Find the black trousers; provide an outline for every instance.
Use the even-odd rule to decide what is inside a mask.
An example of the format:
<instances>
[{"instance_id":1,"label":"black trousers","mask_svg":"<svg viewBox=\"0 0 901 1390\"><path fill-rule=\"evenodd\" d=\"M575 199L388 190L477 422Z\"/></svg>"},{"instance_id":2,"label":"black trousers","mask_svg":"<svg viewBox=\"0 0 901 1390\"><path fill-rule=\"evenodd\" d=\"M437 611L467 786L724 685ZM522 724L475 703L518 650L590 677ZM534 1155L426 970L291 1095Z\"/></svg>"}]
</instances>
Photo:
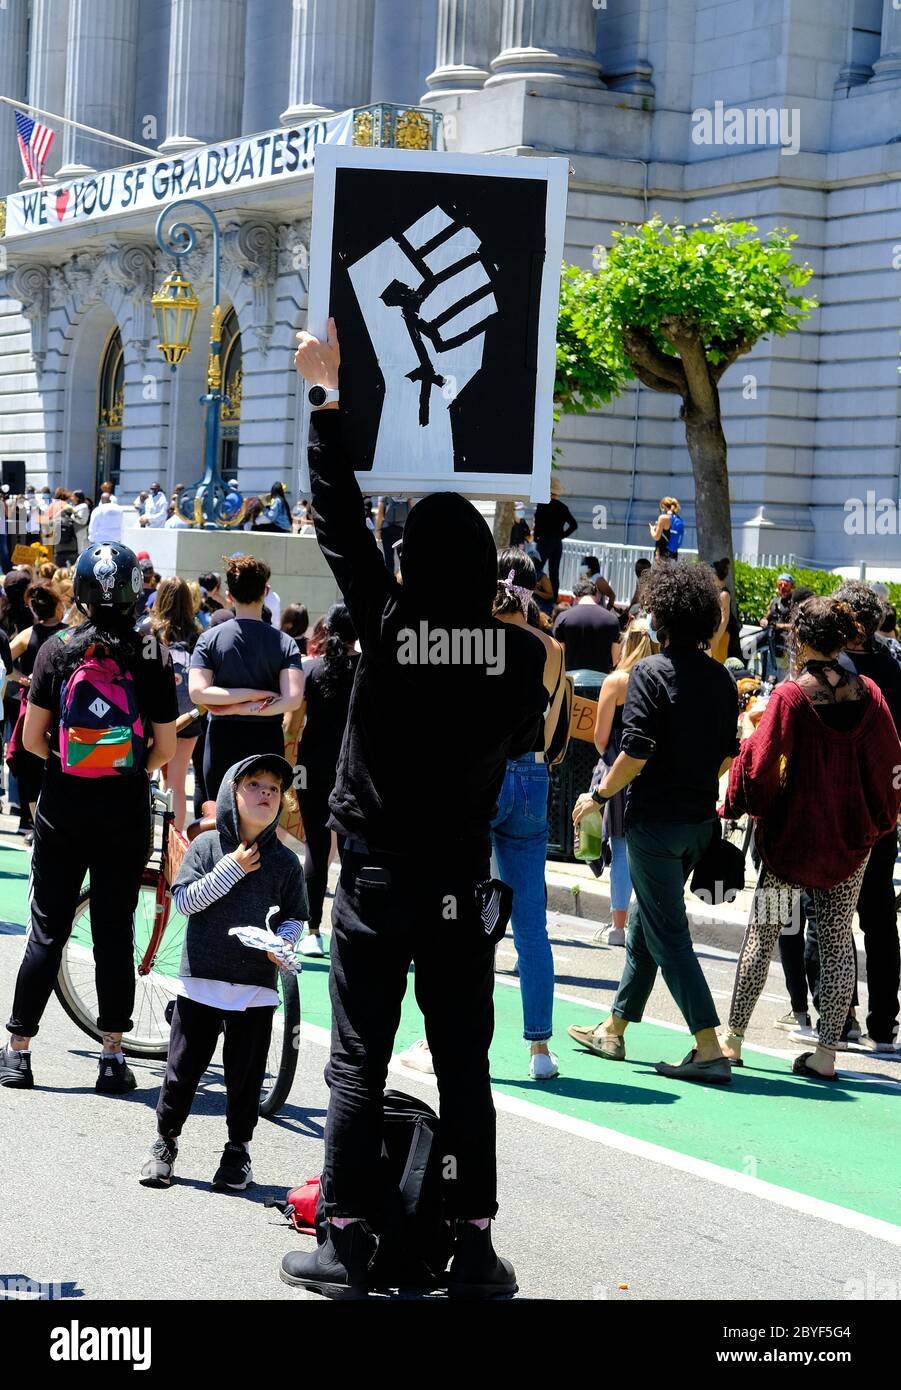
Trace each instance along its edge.
<instances>
[{"instance_id":1,"label":"black trousers","mask_svg":"<svg viewBox=\"0 0 901 1390\"><path fill-rule=\"evenodd\" d=\"M207 799L216 800L224 775L232 765L246 758L266 753L274 753L284 757L284 735L280 716L267 717L221 718L210 716L207 721L203 766L203 781Z\"/></svg>"},{"instance_id":2,"label":"black trousers","mask_svg":"<svg viewBox=\"0 0 901 1390\"><path fill-rule=\"evenodd\" d=\"M307 772L307 787L297 789L297 795L304 827L306 850L304 874L309 906L309 931L318 932L321 926L328 875L328 857L331 844L331 830L326 823L330 814L328 800L332 788L327 779L318 778L308 767ZM338 835L339 854L343 855L344 837ZM331 775L332 786L334 781L334 768Z\"/></svg>"},{"instance_id":3,"label":"black trousers","mask_svg":"<svg viewBox=\"0 0 901 1390\"><path fill-rule=\"evenodd\" d=\"M440 1097L440 1134L446 1215L464 1220L496 1215L495 1113L491 1093L488 1052L493 1034L494 949L485 932L474 901L475 883L490 876L488 862L470 872L448 869L441 862L412 866L409 861L363 854L347 846L332 917L330 992L332 1011L331 1056L324 1075L331 1091L326 1126L322 1193L326 1215L366 1217L377 1227L380 1220L376 1179L381 1149L383 1092L411 964L415 966L414 985L433 1059Z\"/></svg>"},{"instance_id":4,"label":"black trousers","mask_svg":"<svg viewBox=\"0 0 901 1390\"><path fill-rule=\"evenodd\" d=\"M898 850L897 833L893 830L873 847L861 887L858 903L858 915L865 942L868 996L867 1032L874 1041L892 1041L899 1014L899 978L901 974L901 956L893 877Z\"/></svg>"},{"instance_id":5,"label":"black trousers","mask_svg":"<svg viewBox=\"0 0 901 1390\"><path fill-rule=\"evenodd\" d=\"M48 767L37 806L32 863L31 923L23 959L17 977L13 1007L6 1029L25 1038L36 1035L56 978L85 876L89 871L92 887L90 905L98 1004L97 1026L105 1032L127 1032L131 1029L135 990L133 918L150 843L150 810L147 778L99 779L88 783Z\"/></svg>"},{"instance_id":6,"label":"black trousers","mask_svg":"<svg viewBox=\"0 0 901 1390\"><path fill-rule=\"evenodd\" d=\"M392 548L403 536L403 527L393 524L383 524L381 532L381 545L386 566L390 574L395 574L395 562L397 558L397 552Z\"/></svg>"},{"instance_id":7,"label":"black trousers","mask_svg":"<svg viewBox=\"0 0 901 1390\"><path fill-rule=\"evenodd\" d=\"M808 988L815 1008L819 1007L819 956L817 940L815 904L813 897L807 890L801 890L798 910L798 930L792 930L794 924L786 924L779 938L779 953L793 1012L808 1014Z\"/></svg>"},{"instance_id":8,"label":"black trousers","mask_svg":"<svg viewBox=\"0 0 901 1390\"><path fill-rule=\"evenodd\" d=\"M556 538L554 539L537 539L535 543L543 566L547 565L547 570L552 586L555 603L558 597L559 587L559 574L562 555L562 539Z\"/></svg>"},{"instance_id":9,"label":"black trousers","mask_svg":"<svg viewBox=\"0 0 901 1390\"><path fill-rule=\"evenodd\" d=\"M268 1050L271 1037L274 1006L253 1007L243 1011L224 1011L178 996L173 1014L166 1070L157 1106L158 1132L163 1137L178 1137L189 1114L198 1085L212 1058L220 1033L224 1028L223 1065L227 1096L227 1126L229 1140L238 1143L249 1143L259 1118L260 1091L265 1076Z\"/></svg>"}]
</instances>

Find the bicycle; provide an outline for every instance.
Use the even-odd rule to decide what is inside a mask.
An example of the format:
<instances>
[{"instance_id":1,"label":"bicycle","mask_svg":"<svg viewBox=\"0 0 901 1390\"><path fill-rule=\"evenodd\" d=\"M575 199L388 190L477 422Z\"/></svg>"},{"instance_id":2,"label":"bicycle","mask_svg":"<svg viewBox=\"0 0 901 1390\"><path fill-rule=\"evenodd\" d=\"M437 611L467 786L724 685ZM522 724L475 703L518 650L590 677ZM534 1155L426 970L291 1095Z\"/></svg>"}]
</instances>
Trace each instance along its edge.
<instances>
[{"instance_id":1,"label":"bicycle","mask_svg":"<svg viewBox=\"0 0 901 1390\"><path fill-rule=\"evenodd\" d=\"M175 907L167 874L169 840L174 834L187 846L187 839L175 828L172 795L151 784L152 831L148 861L143 873L133 924L136 987L133 1029L122 1038L125 1056L161 1061L167 1058L170 1026L177 994L176 985L187 919ZM99 1042L102 1036L96 1024L97 1002L90 918L91 884L84 884L54 989L63 1010L82 1031ZM266 1118L275 1116L288 1096L296 1073L301 1014L298 976L279 970L277 986L279 997L261 1093L260 1114Z\"/></svg>"}]
</instances>

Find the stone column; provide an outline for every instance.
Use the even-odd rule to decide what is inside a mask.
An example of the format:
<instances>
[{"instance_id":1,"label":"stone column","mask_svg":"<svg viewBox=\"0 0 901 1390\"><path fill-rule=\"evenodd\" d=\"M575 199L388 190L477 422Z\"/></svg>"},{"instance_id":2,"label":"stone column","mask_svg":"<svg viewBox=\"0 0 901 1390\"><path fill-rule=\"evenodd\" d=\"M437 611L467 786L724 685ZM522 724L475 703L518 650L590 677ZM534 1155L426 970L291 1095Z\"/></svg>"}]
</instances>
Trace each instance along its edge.
<instances>
[{"instance_id":1,"label":"stone column","mask_svg":"<svg viewBox=\"0 0 901 1390\"><path fill-rule=\"evenodd\" d=\"M65 114L67 53L68 5L67 0L32 0L32 13L29 62L28 99L37 106L56 114ZM63 135L58 129L45 168L45 180L59 168L62 157ZM24 189L36 187L36 181L26 178L18 185Z\"/></svg>"},{"instance_id":2,"label":"stone column","mask_svg":"<svg viewBox=\"0 0 901 1390\"><path fill-rule=\"evenodd\" d=\"M901 9L895 7L893 0L883 0L883 10L880 57L874 65L873 76L870 80L869 86L881 83L901 83Z\"/></svg>"},{"instance_id":3,"label":"stone column","mask_svg":"<svg viewBox=\"0 0 901 1390\"><path fill-rule=\"evenodd\" d=\"M293 126L320 119L355 106L368 104L370 99L373 45L374 0L293 0L289 105L279 118L284 126Z\"/></svg>"},{"instance_id":4,"label":"stone column","mask_svg":"<svg viewBox=\"0 0 901 1390\"><path fill-rule=\"evenodd\" d=\"M167 135L159 150L167 154L178 153L237 136L241 133L241 117L243 104L246 0L171 0L171 17L168 80Z\"/></svg>"},{"instance_id":5,"label":"stone column","mask_svg":"<svg viewBox=\"0 0 901 1390\"><path fill-rule=\"evenodd\" d=\"M426 78L428 90L426 97L475 91L483 87L489 76L491 60L499 50L502 0L439 0L438 22L435 70Z\"/></svg>"},{"instance_id":6,"label":"stone column","mask_svg":"<svg viewBox=\"0 0 901 1390\"><path fill-rule=\"evenodd\" d=\"M526 79L531 82L549 82L599 86L601 68L596 56L598 10L587 0L503 0L501 50L491 64L491 76L485 86L497 85L505 81Z\"/></svg>"},{"instance_id":7,"label":"stone column","mask_svg":"<svg viewBox=\"0 0 901 1390\"><path fill-rule=\"evenodd\" d=\"M138 0L69 0L69 38L67 55L66 116L107 132L129 139L133 137L135 75L138 22ZM104 142L97 137L89 137L72 127L66 127L63 139L63 166L59 171L60 178L70 178L119 165L131 158L124 147Z\"/></svg>"},{"instance_id":8,"label":"stone column","mask_svg":"<svg viewBox=\"0 0 901 1390\"><path fill-rule=\"evenodd\" d=\"M27 0L9 0L5 6L0 6L0 93L16 100L25 100L27 85ZM22 166L15 131L13 109L4 107L2 117L4 134L0 146L0 197L15 190L22 171Z\"/></svg>"}]
</instances>

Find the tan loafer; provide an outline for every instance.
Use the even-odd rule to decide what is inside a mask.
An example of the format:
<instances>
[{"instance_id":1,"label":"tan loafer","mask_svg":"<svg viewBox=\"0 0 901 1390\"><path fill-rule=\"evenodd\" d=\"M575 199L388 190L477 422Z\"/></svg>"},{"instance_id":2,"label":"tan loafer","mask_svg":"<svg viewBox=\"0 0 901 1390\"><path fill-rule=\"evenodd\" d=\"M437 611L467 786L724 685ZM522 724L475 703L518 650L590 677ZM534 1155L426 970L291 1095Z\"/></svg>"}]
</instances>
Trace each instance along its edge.
<instances>
[{"instance_id":1,"label":"tan loafer","mask_svg":"<svg viewBox=\"0 0 901 1390\"><path fill-rule=\"evenodd\" d=\"M569 1035L581 1046L596 1055L614 1061L624 1061L626 1057L625 1043L622 1038L611 1037L602 1031L603 1025L597 1025L593 1027L582 1027L574 1025L567 1029Z\"/></svg>"}]
</instances>

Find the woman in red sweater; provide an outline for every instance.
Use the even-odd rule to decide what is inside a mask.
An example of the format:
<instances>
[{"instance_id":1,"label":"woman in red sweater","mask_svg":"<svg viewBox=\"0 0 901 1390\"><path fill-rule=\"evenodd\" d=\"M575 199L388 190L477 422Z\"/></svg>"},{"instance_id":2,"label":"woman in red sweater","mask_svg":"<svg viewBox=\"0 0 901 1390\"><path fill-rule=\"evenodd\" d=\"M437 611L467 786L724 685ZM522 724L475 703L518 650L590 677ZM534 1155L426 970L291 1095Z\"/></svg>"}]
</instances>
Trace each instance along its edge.
<instances>
[{"instance_id":1,"label":"woman in red sweater","mask_svg":"<svg viewBox=\"0 0 901 1390\"><path fill-rule=\"evenodd\" d=\"M756 842L763 864L739 961L723 1052L738 1063L744 1034L767 977L770 959L786 916L786 902L796 902L802 887L814 896L819 927L822 970L818 1048L795 1059L793 1072L835 1080L835 1054L855 983L852 919L871 846L895 825L901 801L901 743L880 689L869 679L852 673L836 660L842 648L858 634L850 606L830 598L811 598L796 609L791 628L797 675L776 687L756 731L746 738L732 767L724 812L730 819L748 811L755 819Z\"/></svg>"}]
</instances>

